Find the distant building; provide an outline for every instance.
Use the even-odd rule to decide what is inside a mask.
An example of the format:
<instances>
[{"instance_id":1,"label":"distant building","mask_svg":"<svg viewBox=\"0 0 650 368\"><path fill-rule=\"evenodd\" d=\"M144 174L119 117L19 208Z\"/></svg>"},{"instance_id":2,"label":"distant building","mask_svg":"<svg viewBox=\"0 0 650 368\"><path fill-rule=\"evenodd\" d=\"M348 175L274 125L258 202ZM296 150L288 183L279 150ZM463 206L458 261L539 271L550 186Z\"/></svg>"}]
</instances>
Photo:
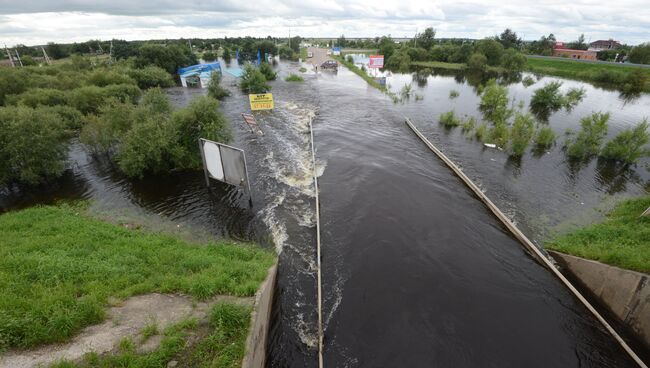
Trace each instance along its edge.
<instances>
[{"instance_id":1,"label":"distant building","mask_svg":"<svg viewBox=\"0 0 650 368\"><path fill-rule=\"evenodd\" d=\"M579 50L571 49L567 48L563 42L556 42L553 49L552 56L569 58L573 59L592 60L597 60L597 51L593 50Z\"/></svg>"},{"instance_id":2,"label":"distant building","mask_svg":"<svg viewBox=\"0 0 650 368\"><path fill-rule=\"evenodd\" d=\"M589 44L589 50L598 51L609 50L613 50L617 49L621 47L621 44L617 41L613 40L609 39L611 40L598 40L593 42Z\"/></svg>"}]
</instances>

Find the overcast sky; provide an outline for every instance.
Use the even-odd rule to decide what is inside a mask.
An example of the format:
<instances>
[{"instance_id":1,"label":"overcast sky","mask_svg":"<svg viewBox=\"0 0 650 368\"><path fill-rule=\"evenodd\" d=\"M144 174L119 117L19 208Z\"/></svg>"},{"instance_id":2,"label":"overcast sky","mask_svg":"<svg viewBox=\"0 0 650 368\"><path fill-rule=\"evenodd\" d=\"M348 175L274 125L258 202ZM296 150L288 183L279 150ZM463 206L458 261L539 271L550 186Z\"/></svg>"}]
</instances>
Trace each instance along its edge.
<instances>
[{"instance_id":1,"label":"overcast sky","mask_svg":"<svg viewBox=\"0 0 650 368\"><path fill-rule=\"evenodd\" d=\"M587 40L614 38L629 44L636 44L650 41L650 2L646 0L590 1L583 0L565 1L521 1L491 0L484 1L380 0L197 0L189 1L149 0L0 0L0 44L13 45L19 43L31 45L49 42L69 42L113 38L130 40L190 37L209 38L244 36L277 36L300 35L304 37L336 37L343 34L348 37L371 37L390 34L394 37L409 37L427 27L435 27L438 37L459 37L480 38L495 35L508 26L525 39L535 39L553 32L560 41L572 41L584 32Z\"/></svg>"}]
</instances>

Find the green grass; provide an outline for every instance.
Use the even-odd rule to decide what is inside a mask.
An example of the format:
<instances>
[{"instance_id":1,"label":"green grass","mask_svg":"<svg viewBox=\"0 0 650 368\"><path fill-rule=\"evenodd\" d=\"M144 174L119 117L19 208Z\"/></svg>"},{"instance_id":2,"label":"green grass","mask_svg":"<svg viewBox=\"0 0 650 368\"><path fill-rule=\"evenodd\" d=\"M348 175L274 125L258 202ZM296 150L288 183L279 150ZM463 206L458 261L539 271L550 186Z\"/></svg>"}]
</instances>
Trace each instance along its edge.
<instances>
[{"instance_id":1,"label":"green grass","mask_svg":"<svg viewBox=\"0 0 650 368\"><path fill-rule=\"evenodd\" d=\"M308 57L308 52L307 48L300 48L300 57L303 61L307 59Z\"/></svg>"},{"instance_id":2,"label":"green grass","mask_svg":"<svg viewBox=\"0 0 650 368\"><path fill-rule=\"evenodd\" d=\"M467 64L463 63L454 63L434 61L417 61L415 62L411 62L411 66L417 66L424 67L441 69L458 70L462 70L467 69ZM505 68L498 66L486 66L486 70L491 71L502 73L505 72Z\"/></svg>"},{"instance_id":3,"label":"green grass","mask_svg":"<svg viewBox=\"0 0 650 368\"><path fill-rule=\"evenodd\" d=\"M650 216L640 217L641 213L650 206L650 194L640 198L625 201L618 204L604 222L585 227L568 234L559 236L546 244L547 248L574 255L598 261L623 268L650 273Z\"/></svg>"},{"instance_id":4,"label":"green grass","mask_svg":"<svg viewBox=\"0 0 650 368\"><path fill-rule=\"evenodd\" d=\"M90 218L80 206L63 205L32 208L0 215L0 350L15 347L25 348L40 344L64 341L86 326L102 321L109 297L122 298L155 291L166 293L185 293L204 300L216 294L253 295L275 259L273 254L249 244L240 244L224 241L202 245L193 245L170 236L127 229Z\"/></svg>"},{"instance_id":5,"label":"green grass","mask_svg":"<svg viewBox=\"0 0 650 368\"><path fill-rule=\"evenodd\" d=\"M109 368L118 367L141 368L165 368L170 360L178 360L178 367L203 367L226 368L240 367L245 353L245 344L249 326L251 309L247 307L223 303L218 303L211 309L209 319L209 334L190 346L186 344L189 334L198 327L197 320L190 319L169 327L164 332L160 347L152 352L144 354L137 354L132 342L121 343L119 353L100 356L93 353L86 355L83 361L78 363L63 361L56 364L51 368Z\"/></svg>"},{"instance_id":6,"label":"green grass","mask_svg":"<svg viewBox=\"0 0 650 368\"><path fill-rule=\"evenodd\" d=\"M290 82L301 82L305 80L300 76L295 74L291 74L285 78L285 81Z\"/></svg>"},{"instance_id":7,"label":"green grass","mask_svg":"<svg viewBox=\"0 0 650 368\"><path fill-rule=\"evenodd\" d=\"M371 77L365 72L352 63L349 62L342 57L337 55L332 55L332 57L345 66L351 71L356 74L362 78L370 85L384 92L388 92L386 88L378 83L375 79Z\"/></svg>"},{"instance_id":8,"label":"green grass","mask_svg":"<svg viewBox=\"0 0 650 368\"><path fill-rule=\"evenodd\" d=\"M467 65L463 63L453 63L433 61L419 61L417 62L412 62L411 65L425 67L443 69L461 70L467 68Z\"/></svg>"},{"instance_id":9,"label":"green grass","mask_svg":"<svg viewBox=\"0 0 650 368\"><path fill-rule=\"evenodd\" d=\"M650 92L650 68L640 68L623 64L602 64L576 61L569 59L549 59L527 58L527 64L528 70L537 73L552 75L570 79L574 79L592 82L599 82L600 76L604 74L612 74L626 76L635 71L639 70L648 76L648 82L646 83L645 92Z\"/></svg>"}]
</instances>

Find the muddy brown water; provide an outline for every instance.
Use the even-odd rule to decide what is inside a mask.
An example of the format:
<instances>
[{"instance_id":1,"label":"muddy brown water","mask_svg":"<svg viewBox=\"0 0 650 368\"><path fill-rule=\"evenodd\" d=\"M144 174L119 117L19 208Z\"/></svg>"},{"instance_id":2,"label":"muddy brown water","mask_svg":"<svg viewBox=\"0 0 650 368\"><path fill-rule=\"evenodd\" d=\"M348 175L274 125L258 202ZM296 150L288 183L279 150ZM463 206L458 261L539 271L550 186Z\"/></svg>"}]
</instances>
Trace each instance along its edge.
<instances>
[{"instance_id":1,"label":"muddy brown water","mask_svg":"<svg viewBox=\"0 0 650 368\"><path fill-rule=\"evenodd\" d=\"M479 118L476 85L483 79L450 72L389 74L388 82L395 91L408 82L424 99L396 104L343 67L336 73L306 74L304 83L286 83L282 79L301 65L280 63L278 81L272 83L277 110L258 114L265 136L253 136L241 125L239 113L247 111L247 98L231 86L233 94L222 106L233 122L236 138L232 144L246 150L253 189L253 207L249 208L247 193L217 183L207 190L202 172L182 172L135 181L123 177L108 163L88 155L81 145L72 144L69 169L61 180L45 188L5 191L0 194L0 209L8 210L61 199L93 199L93 208L135 218L147 218L164 228L178 226L204 231L211 236L257 241L279 251L279 267L268 360L271 367L307 367L316 365L315 237L308 122L313 115L321 192L325 334L325 365L340 367L393 366L516 367L520 366L613 367L634 366L616 343L552 275L534 260L447 168L433 156L405 126L403 116L409 116L423 133L466 171L530 238L539 244L553 232L602 217L601 210L617 199L644 193L650 179L645 161L633 168L612 168L595 160L579 168L569 166L559 145L540 155L529 153L515 163L502 151L488 149L462 135L459 130L446 131L437 124L437 115L450 109ZM577 128L579 118L596 110L612 111L610 135L641 120L650 110L650 98L622 99L618 93L567 80L564 88L578 84L587 90L587 97L574 111L551 114L549 124L561 135L566 128ZM555 78L544 77L528 89L515 79L508 86L510 93L527 104L534 89ZM179 107L202 91L173 88L168 93ZM457 89L461 96L450 101L449 90ZM227 74L223 83L234 82Z\"/></svg>"}]
</instances>

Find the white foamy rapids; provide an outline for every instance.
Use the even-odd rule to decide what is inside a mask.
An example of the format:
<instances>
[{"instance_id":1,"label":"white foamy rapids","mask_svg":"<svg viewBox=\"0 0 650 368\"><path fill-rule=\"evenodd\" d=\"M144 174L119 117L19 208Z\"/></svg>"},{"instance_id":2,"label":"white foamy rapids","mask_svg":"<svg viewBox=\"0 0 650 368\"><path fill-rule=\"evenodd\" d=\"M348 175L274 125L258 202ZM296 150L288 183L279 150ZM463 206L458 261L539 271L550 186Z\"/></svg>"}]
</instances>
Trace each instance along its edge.
<instances>
[{"instance_id":1,"label":"white foamy rapids","mask_svg":"<svg viewBox=\"0 0 650 368\"><path fill-rule=\"evenodd\" d=\"M314 324L307 323L304 318L304 314L300 313L295 317L292 328L296 331L302 342L304 344L311 348L316 348L318 344L318 333L314 328Z\"/></svg>"},{"instance_id":2,"label":"white foamy rapids","mask_svg":"<svg viewBox=\"0 0 650 368\"><path fill-rule=\"evenodd\" d=\"M306 152L296 152L295 147L287 146L286 149L294 162L281 162L275 158L272 152L265 157L265 161L272 177L278 181L308 196L313 197L315 194L313 184L313 176L311 160L311 155Z\"/></svg>"},{"instance_id":3,"label":"white foamy rapids","mask_svg":"<svg viewBox=\"0 0 650 368\"><path fill-rule=\"evenodd\" d=\"M284 191L276 197L268 206L260 211L261 212L263 221L269 229L275 245L276 253L280 254L288 238L285 224L278 219L276 213L276 208L283 203L286 197L286 193Z\"/></svg>"}]
</instances>

